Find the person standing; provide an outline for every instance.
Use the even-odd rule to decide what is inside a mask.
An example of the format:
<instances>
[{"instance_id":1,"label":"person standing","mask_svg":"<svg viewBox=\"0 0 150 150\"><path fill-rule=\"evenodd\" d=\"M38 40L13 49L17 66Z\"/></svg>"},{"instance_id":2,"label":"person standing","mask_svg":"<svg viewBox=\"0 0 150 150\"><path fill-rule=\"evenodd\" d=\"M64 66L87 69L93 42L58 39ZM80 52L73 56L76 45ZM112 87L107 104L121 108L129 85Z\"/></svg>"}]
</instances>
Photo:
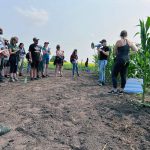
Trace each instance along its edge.
<instances>
[{"instance_id":1,"label":"person standing","mask_svg":"<svg viewBox=\"0 0 150 150\"><path fill-rule=\"evenodd\" d=\"M30 77L31 75L31 80L35 80L33 79L37 80L37 73L39 65L40 51L40 47L38 45L39 39L35 38L33 38L33 45L32 43L29 47L29 59L30 57L29 61L31 62L31 73Z\"/></svg>"},{"instance_id":2,"label":"person standing","mask_svg":"<svg viewBox=\"0 0 150 150\"><path fill-rule=\"evenodd\" d=\"M54 63L56 66L55 71L55 75L57 78L58 72L60 73L60 77L64 76L62 74L63 65L64 57L64 51L62 50L60 50L60 45L57 45L56 48L56 57Z\"/></svg>"},{"instance_id":3,"label":"person standing","mask_svg":"<svg viewBox=\"0 0 150 150\"><path fill-rule=\"evenodd\" d=\"M44 68L43 77L49 76L48 75L48 68L50 57L50 53L51 55L50 50L49 46L48 48L49 42L45 42L43 48L42 47L43 55L43 62Z\"/></svg>"},{"instance_id":4,"label":"person standing","mask_svg":"<svg viewBox=\"0 0 150 150\"><path fill-rule=\"evenodd\" d=\"M78 69L78 61L77 63L78 60L77 49L75 49L72 54L70 58L70 62L71 62L73 67L72 68L72 76L74 77L76 71L77 75L78 76L79 76Z\"/></svg>"},{"instance_id":5,"label":"person standing","mask_svg":"<svg viewBox=\"0 0 150 150\"><path fill-rule=\"evenodd\" d=\"M114 52L115 56L116 56L114 65L112 71L112 77L113 89L108 93L121 94L125 91L124 90L126 82L127 71L129 64L129 55L130 49L136 52L138 51L138 49L134 43L129 40L128 41L127 35L128 35L126 30L122 30L124 31L121 31L120 35L121 39L117 41L115 45ZM120 72L121 80L121 88L119 91L117 88L117 77Z\"/></svg>"},{"instance_id":6,"label":"person standing","mask_svg":"<svg viewBox=\"0 0 150 150\"><path fill-rule=\"evenodd\" d=\"M17 46L18 40L18 38L16 37L12 37L10 41L9 49L10 55L9 61L10 63L10 82L18 81L17 74L18 60L19 47Z\"/></svg>"},{"instance_id":7,"label":"person standing","mask_svg":"<svg viewBox=\"0 0 150 150\"><path fill-rule=\"evenodd\" d=\"M104 39L100 42L102 46L103 47L99 47L97 48L98 52L98 59L99 73L99 80L98 81L100 86L105 85L105 71L107 63L107 61L109 54L110 49L109 48L107 45L107 41Z\"/></svg>"},{"instance_id":8,"label":"person standing","mask_svg":"<svg viewBox=\"0 0 150 150\"><path fill-rule=\"evenodd\" d=\"M20 52L19 57L19 76L23 76L23 71L24 63L24 59L26 54L25 50L24 45L25 44L21 43L19 45Z\"/></svg>"},{"instance_id":9,"label":"person standing","mask_svg":"<svg viewBox=\"0 0 150 150\"><path fill-rule=\"evenodd\" d=\"M5 43L3 37L2 38L3 33L3 29L1 27L0 30L0 82L4 82L2 72L4 65L4 59L5 57L9 57L9 55L8 48L5 47Z\"/></svg>"},{"instance_id":10,"label":"person standing","mask_svg":"<svg viewBox=\"0 0 150 150\"><path fill-rule=\"evenodd\" d=\"M4 74L5 78L8 78L10 69L9 56L9 55L5 57L4 58ZM5 40L5 47L8 51L9 45L9 41L5 39L4 42ZM9 51L8 52L9 54Z\"/></svg>"}]
</instances>

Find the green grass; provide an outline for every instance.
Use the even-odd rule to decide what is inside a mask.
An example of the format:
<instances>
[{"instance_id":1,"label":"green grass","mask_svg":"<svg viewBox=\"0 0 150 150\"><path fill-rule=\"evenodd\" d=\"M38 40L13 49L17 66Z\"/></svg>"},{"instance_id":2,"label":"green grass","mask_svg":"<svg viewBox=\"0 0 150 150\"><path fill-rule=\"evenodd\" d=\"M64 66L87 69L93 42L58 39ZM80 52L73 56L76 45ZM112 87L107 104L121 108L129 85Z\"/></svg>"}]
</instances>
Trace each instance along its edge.
<instances>
[{"instance_id":1,"label":"green grass","mask_svg":"<svg viewBox=\"0 0 150 150\"><path fill-rule=\"evenodd\" d=\"M63 66L64 70L72 70L72 64L68 62L65 62ZM85 65L82 63L78 63L79 70L83 70L84 72L85 68ZM95 65L93 63L89 63L89 67L90 71L94 71L95 69ZM49 67L49 69L55 69L55 65L54 67L53 62L50 62Z\"/></svg>"}]
</instances>

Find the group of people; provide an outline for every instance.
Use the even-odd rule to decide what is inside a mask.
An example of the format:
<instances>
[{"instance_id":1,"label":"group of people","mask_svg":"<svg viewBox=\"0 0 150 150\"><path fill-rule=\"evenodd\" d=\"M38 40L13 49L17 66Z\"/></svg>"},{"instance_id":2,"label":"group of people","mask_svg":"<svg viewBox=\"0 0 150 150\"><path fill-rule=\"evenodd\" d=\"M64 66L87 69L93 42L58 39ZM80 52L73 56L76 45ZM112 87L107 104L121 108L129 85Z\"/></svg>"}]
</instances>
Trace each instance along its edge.
<instances>
[{"instance_id":1,"label":"group of people","mask_svg":"<svg viewBox=\"0 0 150 150\"><path fill-rule=\"evenodd\" d=\"M40 46L39 43L39 39L35 37L33 38L33 42L29 47L29 49L27 53L26 53L23 42L18 45L18 37L11 37L10 42L2 37L3 33L3 29L1 27L0 29L0 82L4 82L4 78L10 78L9 82L13 82L18 81L17 75L22 76L24 72L23 71L25 58L26 58L28 63L27 67L27 71L30 75L30 78L33 82L33 80L37 80L40 78L48 77L48 69L50 58L51 50L49 47L49 42L44 42L44 46ZM60 49L60 45L56 45L56 54L54 62L54 64L56 67L55 72L55 76L57 77L58 76L62 77L63 75L62 71L64 59L64 51ZM77 50L75 49L72 54L70 58L70 60L73 66L72 75L74 76L76 71L77 75L78 76L79 76L78 67L78 61L77 63L78 58L77 54Z\"/></svg>"},{"instance_id":2,"label":"group of people","mask_svg":"<svg viewBox=\"0 0 150 150\"><path fill-rule=\"evenodd\" d=\"M18 41L18 37L12 37L10 41L10 44L7 39L2 38L3 31L0 27L0 82L3 82L3 77L8 77L9 74L11 80L9 81L14 82L18 80L17 76L17 72L19 72L19 76L23 76L23 69L25 56L28 61L27 72L31 74L30 75L31 80L36 80L41 77L40 76L40 72L43 78L48 76L48 68L50 57L51 51L49 47L49 42L45 42L43 47L38 44L39 43L39 39L37 38L33 38L33 44L30 45L28 53L26 54L23 43L20 43L19 46L17 45ZM123 30L120 34L121 39L116 42L114 50L115 59L114 60L114 64L112 70L112 77L113 89L108 93L123 93L123 91L125 87L127 74L127 70L129 65L129 55L130 49L136 52L138 51L138 49L134 43L127 39L127 31ZM100 43L101 46L97 46L98 58L99 73L99 77L98 84L101 86L105 85L105 71L110 52L110 48L107 46L107 42L104 38ZM60 45L56 45L56 54L54 62L55 67L56 66L55 70L55 74L56 78L58 76L62 77L63 75L62 71L63 67L64 58L64 52L65 51L61 50ZM70 57L70 61L72 64L72 76L74 77L76 72L77 76L79 76L78 67L78 58L77 49L75 49ZM121 87L118 91L117 83L117 80L118 74L120 74L121 80ZM88 66L88 60L87 58L86 66Z\"/></svg>"},{"instance_id":3,"label":"group of people","mask_svg":"<svg viewBox=\"0 0 150 150\"><path fill-rule=\"evenodd\" d=\"M121 39L116 42L114 50L114 64L112 70L112 79L113 89L108 93L115 94L121 94L125 91L124 90L126 84L127 72L129 64L129 55L130 49L136 52L138 51L138 49L136 45L127 38L128 35L126 30L122 30L120 34ZM107 42L104 38L101 42L100 40L101 46L102 47L97 47L98 55L99 74L99 77L98 84L101 86L105 85L105 71L107 63L109 57L110 49L107 45ZM118 89L117 80L118 74L120 74L121 80L121 87L122 88Z\"/></svg>"},{"instance_id":4,"label":"group of people","mask_svg":"<svg viewBox=\"0 0 150 150\"><path fill-rule=\"evenodd\" d=\"M33 44L30 45L28 53L26 53L23 42L18 45L18 37L12 37L10 40L10 42L2 37L3 33L3 29L1 27L0 29L0 82L4 82L4 78L8 78L9 76L10 80L8 81L13 82L18 81L17 75L22 76L23 76L24 61L26 57L27 61L28 59L27 73L30 73L31 80L37 79L40 78L40 71L41 73L41 77L45 77L48 76L48 67L50 55L50 49L48 46L49 42L45 42L43 47L38 45L38 40L40 39L34 38L33 39Z\"/></svg>"}]
</instances>

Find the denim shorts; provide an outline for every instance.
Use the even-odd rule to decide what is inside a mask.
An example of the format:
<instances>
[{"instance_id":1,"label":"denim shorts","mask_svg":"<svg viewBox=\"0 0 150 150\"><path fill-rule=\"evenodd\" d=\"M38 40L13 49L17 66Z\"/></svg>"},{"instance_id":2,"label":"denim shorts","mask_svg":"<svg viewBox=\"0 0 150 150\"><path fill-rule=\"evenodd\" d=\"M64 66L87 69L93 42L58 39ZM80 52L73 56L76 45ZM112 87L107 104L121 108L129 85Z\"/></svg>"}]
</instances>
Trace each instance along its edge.
<instances>
[{"instance_id":1,"label":"denim shorts","mask_svg":"<svg viewBox=\"0 0 150 150\"><path fill-rule=\"evenodd\" d=\"M49 58L43 58L43 64L49 64Z\"/></svg>"}]
</instances>

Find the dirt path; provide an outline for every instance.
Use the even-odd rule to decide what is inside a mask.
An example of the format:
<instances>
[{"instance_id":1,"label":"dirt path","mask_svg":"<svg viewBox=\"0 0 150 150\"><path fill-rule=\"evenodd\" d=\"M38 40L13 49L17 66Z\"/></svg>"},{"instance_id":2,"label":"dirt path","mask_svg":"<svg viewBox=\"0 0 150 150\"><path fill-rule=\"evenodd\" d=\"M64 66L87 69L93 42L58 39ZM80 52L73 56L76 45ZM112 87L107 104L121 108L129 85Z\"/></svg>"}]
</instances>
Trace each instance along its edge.
<instances>
[{"instance_id":1,"label":"dirt path","mask_svg":"<svg viewBox=\"0 0 150 150\"><path fill-rule=\"evenodd\" d=\"M41 81L34 81L26 84L20 83L8 83L8 87L4 84L0 86L2 92L0 94L0 124L4 124L12 128L11 132L0 137L0 149L5 150L150 150L150 108L141 108L132 104L127 100L127 96L111 96L107 94L108 90L108 86L102 87L97 86L97 80L91 75L85 74L77 80L73 81L70 77L70 72L65 70L65 77L61 78L56 78L52 77L40 80Z\"/></svg>"}]
</instances>

